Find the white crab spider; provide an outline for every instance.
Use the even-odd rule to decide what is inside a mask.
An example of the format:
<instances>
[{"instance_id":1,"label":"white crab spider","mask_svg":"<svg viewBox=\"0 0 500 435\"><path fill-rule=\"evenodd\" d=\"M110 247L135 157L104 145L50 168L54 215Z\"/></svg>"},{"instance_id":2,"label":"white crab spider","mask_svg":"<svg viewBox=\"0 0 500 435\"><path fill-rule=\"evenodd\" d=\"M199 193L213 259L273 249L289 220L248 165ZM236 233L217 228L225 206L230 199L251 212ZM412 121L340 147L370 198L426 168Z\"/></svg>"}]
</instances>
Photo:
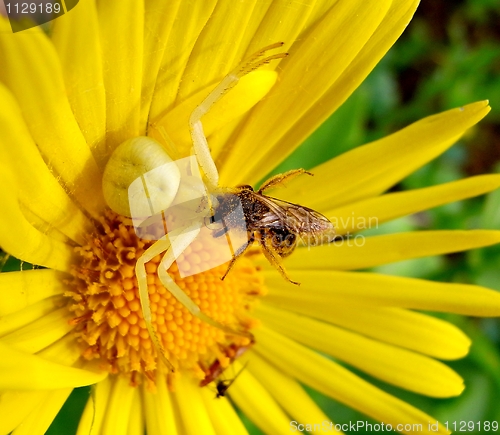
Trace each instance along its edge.
<instances>
[{"instance_id":1,"label":"white crab spider","mask_svg":"<svg viewBox=\"0 0 500 435\"><path fill-rule=\"evenodd\" d=\"M197 304L187 296L167 272L177 257L176 253L182 253L199 234L204 222L204 217L211 215L210 194L218 188L219 175L211 154L203 129L201 119L226 92L237 84L241 77L274 59L284 58L287 54L283 53L263 57L268 50L281 47L284 43L276 43L263 48L239 65L224 78L194 110L189 119L189 127L197 163L204 173L209 193L200 192L204 187L189 185L179 170L159 143L150 138L144 137L132 138L117 147L107 164L103 176L103 191L108 206L117 213L126 216L133 217L132 209L136 201L130 194L130 188L134 182L145 186L145 201L139 206L139 215L145 216L163 212L171 206L183 189L192 190L197 197L209 199L198 218L189 219L185 226L173 229L160 238L137 259L135 270L143 316L150 336L164 363L174 372L174 367L166 357L163 348L153 327L147 280L146 264L158 255L163 255L157 273L161 282L176 299L183 304L193 316L230 334L252 336L248 332L236 331L212 319L201 311ZM168 166L168 171L161 169ZM145 174L149 177L146 181Z\"/></svg>"}]
</instances>

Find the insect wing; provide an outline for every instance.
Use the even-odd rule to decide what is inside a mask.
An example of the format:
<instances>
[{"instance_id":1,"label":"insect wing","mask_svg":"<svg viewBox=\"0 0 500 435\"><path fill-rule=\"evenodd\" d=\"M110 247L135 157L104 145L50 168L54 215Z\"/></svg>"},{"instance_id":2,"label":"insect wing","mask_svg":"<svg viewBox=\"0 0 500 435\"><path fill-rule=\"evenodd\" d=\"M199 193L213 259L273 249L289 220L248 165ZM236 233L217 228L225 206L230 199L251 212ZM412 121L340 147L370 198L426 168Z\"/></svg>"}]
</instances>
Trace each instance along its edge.
<instances>
[{"instance_id":1,"label":"insect wing","mask_svg":"<svg viewBox=\"0 0 500 435\"><path fill-rule=\"evenodd\" d=\"M263 195L259 195L261 200L268 206L269 210L257 224L264 228L272 228L279 229L284 228L295 234L301 238L303 243L309 246L315 246L321 244L324 238L329 243L333 238L335 234L333 224L325 216L318 212L307 207L274 198Z\"/></svg>"}]
</instances>

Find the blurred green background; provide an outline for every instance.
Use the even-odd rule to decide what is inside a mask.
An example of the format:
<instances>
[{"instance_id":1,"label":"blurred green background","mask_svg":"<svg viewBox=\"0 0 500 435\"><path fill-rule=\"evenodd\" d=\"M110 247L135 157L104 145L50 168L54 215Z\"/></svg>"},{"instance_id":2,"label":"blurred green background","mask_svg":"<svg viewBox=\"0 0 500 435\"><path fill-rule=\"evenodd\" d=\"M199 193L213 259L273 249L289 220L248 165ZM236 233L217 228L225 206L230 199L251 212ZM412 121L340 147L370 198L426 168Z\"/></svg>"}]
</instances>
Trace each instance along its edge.
<instances>
[{"instance_id":1,"label":"blurred green background","mask_svg":"<svg viewBox=\"0 0 500 435\"><path fill-rule=\"evenodd\" d=\"M484 173L500 172L500 2L496 0L423 0L414 18L401 38L363 84L339 110L286 161L276 172L299 167L309 168L359 145L384 136L429 115L479 100L489 99L492 109L489 115L465 137L447 152L400 183L393 190L415 189ZM360 374L381 388L415 405L441 421L500 421L500 320L467 318L451 315L440 315L464 330L475 341L468 358L448 364L464 378L467 388L460 397L447 400L430 399L400 390ZM500 246L464 253L407 261L376 268L379 272L451 282L475 283L500 290ZM407 231L422 229L449 229L500 228L500 190L483 197L442 206L418 215L400 219L380 226L376 233ZM89 393L89 388L75 390L48 433L52 435L74 434L79 416ZM369 419L310 390L315 400L336 423ZM19 269L19 263L9 258L1 268L5 271ZM253 435L262 433L243 417Z\"/></svg>"}]
</instances>

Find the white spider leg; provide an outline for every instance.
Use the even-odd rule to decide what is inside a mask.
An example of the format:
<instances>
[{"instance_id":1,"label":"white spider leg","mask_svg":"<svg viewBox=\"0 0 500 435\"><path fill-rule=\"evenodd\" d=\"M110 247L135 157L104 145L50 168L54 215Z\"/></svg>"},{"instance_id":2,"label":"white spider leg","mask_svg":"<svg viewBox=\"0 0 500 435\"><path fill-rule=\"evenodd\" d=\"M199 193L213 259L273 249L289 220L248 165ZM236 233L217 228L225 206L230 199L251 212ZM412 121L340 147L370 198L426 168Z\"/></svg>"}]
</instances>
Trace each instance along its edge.
<instances>
[{"instance_id":1,"label":"white spider leg","mask_svg":"<svg viewBox=\"0 0 500 435\"><path fill-rule=\"evenodd\" d=\"M202 222L198 222L189 229L185 230L174 238L171 238L172 242L172 249L168 249L165 254L158 269L158 275L161 282L171 293L191 314L204 322L222 330L228 334L244 336L252 338L251 334L244 331L237 331L214 320L201 311L199 307L174 281L167 271L175 260L175 252L180 252L185 250L189 246L199 233Z\"/></svg>"},{"instance_id":2,"label":"white spider leg","mask_svg":"<svg viewBox=\"0 0 500 435\"><path fill-rule=\"evenodd\" d=\"M189 126L194 149L198 162L207 178L211 188L217 187L219 179L219 175L215 164L212 158L206 137L203 130L201 119L222 96L229 90L236 85L240 78L252 71L274 59L278 59L286 57L288 53L281 53L260 59L266 51L276 48L281 47L284 43L275 43L260 50L245 60L227 75L223 79L210 93L194 110L191 115L189 121Z\"/></svg>"},{"instance_id":3,"label":"white spider leg","mask_svg":"<svg viewBox=\"0 0 500 435\"><path fill-rule=\"evenodd\" d=\"M135 272L138 283L138 289L140 301L144 319L147 329L155 347L159 352L161 359L169 369L174 373L175 369L171 362L166 358L164 350L155 331L152 326L152 316L149 298L147 278L147 274L145 264L158 255L170 248L170 240L165 236L164 236L147 249L137 260L135 268Z\"/></svg>"}]
</instances>

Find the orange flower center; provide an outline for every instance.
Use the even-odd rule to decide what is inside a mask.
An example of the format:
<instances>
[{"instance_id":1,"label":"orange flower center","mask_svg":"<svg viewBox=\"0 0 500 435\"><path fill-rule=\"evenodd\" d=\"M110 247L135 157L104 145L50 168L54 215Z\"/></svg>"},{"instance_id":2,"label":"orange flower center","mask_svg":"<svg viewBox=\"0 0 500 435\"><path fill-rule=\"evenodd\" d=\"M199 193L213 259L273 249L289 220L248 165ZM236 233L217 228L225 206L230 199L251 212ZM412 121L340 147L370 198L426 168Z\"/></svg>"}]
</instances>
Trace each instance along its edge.
<instances>
[{"instance_id":1,"label":"orange flower center","mask_svg":"<svg viewBox=\"0 0 500 435\"><path fill-rule=\"evenodd\" d=\"M235 356L252 344L248 332L258 322L250 316L249 311L258 296L264 293L261 275L248 258L239 258L234 267L223 281L219 278L227 271L227 264L181 279L176 262L168 270L169 275L194 303L199 306L204 314L235 331L245 331L247 334L230 334L195 317L160 282L157 271L161 261L161 254L146 264L149 299L152 316L151 323L163 352L169 363L176 369L174 373L159 357L159 352L148 332L140 300L135 270L136 261L154 241L139 239L136 235L130 219L108 212L97 231L89 237L87 245L76 249L81 261L74 269L71 288L66 295L72 298L71 310L74 314L75 334L82 347L82 356L88 360L98 359L102 368L114 374L124 374L130 377L131 384L136 385L145 380L153 390L159 370L167 375L169 385L172 389L174 376L188 372L204 383L211 378L213 367L227 367ZM177 259L182 266L181 256L189 256L192 263L211 254L203 244L194 241Z\"/></svg>"}]
</instances>

